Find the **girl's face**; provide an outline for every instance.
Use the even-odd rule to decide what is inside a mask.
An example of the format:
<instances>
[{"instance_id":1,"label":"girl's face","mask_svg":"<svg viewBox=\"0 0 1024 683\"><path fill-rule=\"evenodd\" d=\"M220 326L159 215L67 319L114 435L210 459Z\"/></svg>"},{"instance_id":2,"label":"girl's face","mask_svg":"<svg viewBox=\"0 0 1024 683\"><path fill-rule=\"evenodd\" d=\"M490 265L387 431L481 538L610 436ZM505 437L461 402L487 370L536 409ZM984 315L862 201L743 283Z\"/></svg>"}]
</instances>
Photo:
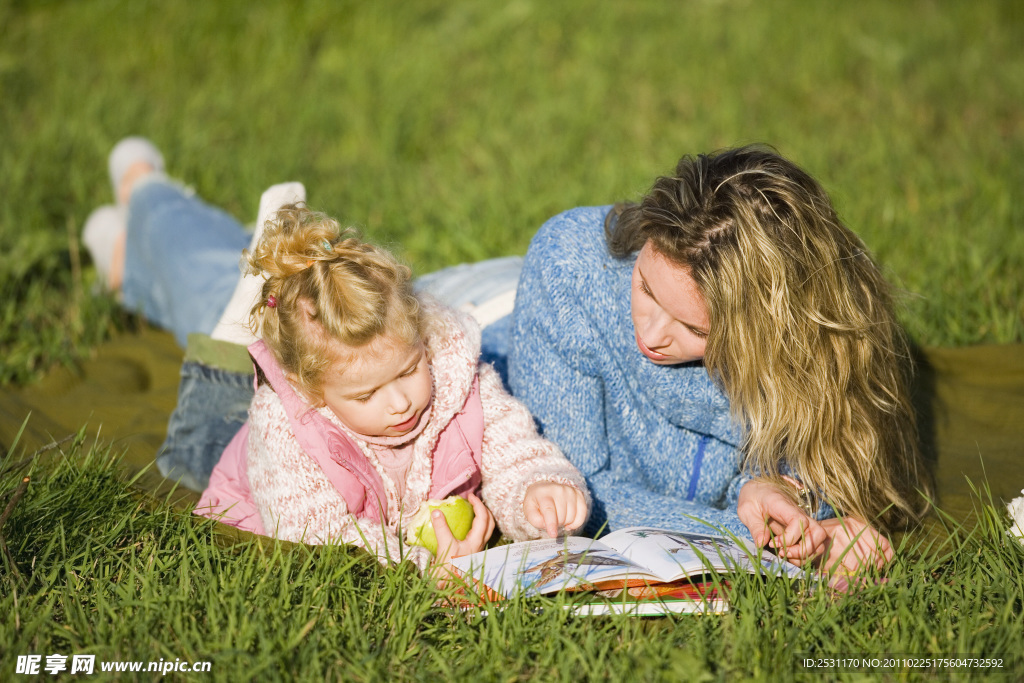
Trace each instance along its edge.
<instances>
[{"instance_id":1,"label":"girl's face","mask_svg":"<svg viewBox=\"0 0 1024 683\"><path fill-rule=\"evenodd\" d=\"M417 426L432 397L432 380L427 357L422 343L410 345L383 337L379 337L364 347L345 349L348 360L326 374L323 386L324 402L344 424L356 433L368 436L398 437L408 433Z\"/></svg>"},{"instance_id":2,"label":"girl's face","mask_svg":"<svg viewBox=\"0 0 1024 683\"><path fill-rule=\"evenodd\" d=\"M632 274L631 313L638 349L655 364L670 365L699 360L704 356L709 327L707 308L688 269L674 263L655 251L649 241L640 251Z\"/></svg>"}]
</instances>

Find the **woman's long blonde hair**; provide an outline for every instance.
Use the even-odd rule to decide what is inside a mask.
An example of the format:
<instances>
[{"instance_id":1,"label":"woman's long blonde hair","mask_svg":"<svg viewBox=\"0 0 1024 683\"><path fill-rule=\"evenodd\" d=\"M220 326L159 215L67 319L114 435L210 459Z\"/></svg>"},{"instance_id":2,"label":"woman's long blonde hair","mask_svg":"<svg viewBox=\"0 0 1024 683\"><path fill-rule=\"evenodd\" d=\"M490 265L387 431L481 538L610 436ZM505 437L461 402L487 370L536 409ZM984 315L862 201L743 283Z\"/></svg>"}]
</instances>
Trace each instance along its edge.
<instances>
[{"instance_id":1,"label":"woman's long blonde hair","mask_svg":"<svg viewBox=\"0 0 1024 683\"><path fill-rule=\"evenodd\" d=\"M639 204L619 205L608 218L609 250L619 258L635 252L648 242L658 252L689 271L707 303L710 325L704 364L729 398L734 419L744 426L744 453L748 470L787 489L778 470L783 461L810 490L820 492L840 513L853 515L892 531L925 514L932 485L920 457L915 417L910 398L911 360L908 345L894 312L891 288L858 239L839 219L826 192L809 174L767 147L748 147L681 159L673 177L660 177Z\"/></svg>"},{"instance_id":2,"label":"woman's long blonde hair","mask_svg":"<svg viewBox=\"0 0 1024 683\"><path fill-rule=\"evenodd\" d=\"M243 255L249 272L266 276L260 299L251 310L250 325L260 335L284 370L311 402L321 402L324 374L336 363L347 360L339 355L339 343L351 348L363 347L382 335L412 345L422 338L424 321L421 307L411 291L411 271L386 250L361 240L353 229L342 230L335 220L300 205L287 205L264 226L264 234L254 250Z\"/></svg>"}]
</instances>

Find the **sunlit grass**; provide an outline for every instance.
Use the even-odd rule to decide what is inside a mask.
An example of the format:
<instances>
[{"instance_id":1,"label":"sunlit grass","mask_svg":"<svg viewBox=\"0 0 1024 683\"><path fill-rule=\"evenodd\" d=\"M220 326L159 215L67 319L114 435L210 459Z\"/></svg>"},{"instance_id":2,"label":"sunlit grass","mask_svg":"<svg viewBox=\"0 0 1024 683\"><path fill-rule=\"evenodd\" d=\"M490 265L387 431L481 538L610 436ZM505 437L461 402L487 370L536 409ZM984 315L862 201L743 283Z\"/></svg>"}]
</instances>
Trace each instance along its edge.
<instances>
[{"instance_id":1,"label":"sunlit grass","mask_svg":"<svg viewBox=\"0 0 1024 683\"><path fill-rule=\"evenodd\" d=\"M1024 211L1018 197L1024 184L1024 119L1018 94L1024 91L1024 25L1019 2L865 2L848 5L733 1L601 3L483 2L271 3L94 2L0 3L0 226L0 382L28 380L50 365L80 355L120 324L110 303L90 296L94 275L85 255L78 269L74 238L92 207L111 200L104 160L114 141L127 134L147 134L164 150L172 172L247 223L253 220L260 191L285 178L305 181L312 203L403 251L419 273L457 262L523 252L538 225L563 208L636 197L683 155L755 141L772 143L824 181L846 218L906 291L904 322L923 346L1020 341L1024 335Z\"/></svg>"},{"instance_id":2,"label":"sunlit grass","mask_svg":"<svg viewBox=\"0 0 1024 683\"><path fill-rule=\"evenodd\" d=\"M210 661L212 680L606 680L760 680L819 679L803 663L804 659L898 655L925 657L971 656L1002 659L1003 669L938 671L942 679L1011 674L1024 666L1024 547L1007 536L1004 511L979 493L980 523L968 528L950 520L941 536L905 536L884 582L871 581L850 596L779 578L734 577L731 586L732 609L724 615L646 618L575 617L560 608L562 598L547 601L515 600L486 618L456 613L436 604L440 595L408 565L385 569L363 552L343 547L315 547L272 541L239 541L218 532L218 525L140 494L119 477L116 459L102 446L85 449L80 439L46 461L7 470L0 478L0 505L5 506L21 477L31 475L31 484L2 529L14 569L5 557L0 565L0 646L0 672L11 673L17 654L95 654L98 661ZM877 671L859 673L908 680L932 680L936 669Z\"/></svg>"},{"instance_id":3,"label":"sunlit grass","mask_svg":"<svg viewBox=\"0 0 1024 683\"><path fill-rule=\"evenodd\" d=\"M163 149L173 173L245 222L253 221L261 189L282 179L305 181L313 204L401 251L419 273L462 261L523 252L540 223L565 208L637 197L681 155L755 141L772 143L823 181L846 218L905 292L903 319L919 346L1024 341L1024 163L1024 17L1018 1L949 2L760 3L747 0L609 3L461 2L140 3L111 0L28 2L0 1L0 383L30 381L55 363L70 363L129 321L109 297L93 296L95 274L76 237L93 206L112 201L104 164L111 145L126 134L147 134ZM210 660L213 679L656 680L822 679L800 667L803 656L884 654L1002 656L1005 674L1024 667L1024 550L1005 535L1001 503L978 495L979 525L907 537L886 581L849 597L806 592L797 584L737 578L733 611L723 616L648 619L579 618L518 603L487 619L469 620L435 607L436 594L407 567L388 570L351 549L226 541L211 524L137 494L118 478L110 453L78 444L32 469L6 470L0 479L0 513L26 471L32 481L1 530L13 563L0 558L0 677L10 678L17 654L92 653L103 659ZM927 672L888 673L895 680L929 679ZM984 674L958 670L952 679Z\"/></svg>"}]
</instances>

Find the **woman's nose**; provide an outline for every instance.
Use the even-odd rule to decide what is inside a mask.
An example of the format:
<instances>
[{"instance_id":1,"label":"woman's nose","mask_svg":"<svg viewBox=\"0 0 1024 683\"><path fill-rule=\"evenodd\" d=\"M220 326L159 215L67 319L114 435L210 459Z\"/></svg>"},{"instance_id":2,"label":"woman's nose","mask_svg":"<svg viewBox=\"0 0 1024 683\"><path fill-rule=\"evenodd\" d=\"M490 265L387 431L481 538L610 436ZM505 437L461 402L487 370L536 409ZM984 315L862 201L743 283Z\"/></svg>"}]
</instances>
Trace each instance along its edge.
<instances>
[{"instance_id":1,"label":"woman's nose","mask_svg":"<svg viewBox=\"0 0 1024 683\"><path fill-rule=\"evenodd\" d=\"M644 329L641 333L641 337L646 345L653 350L667 346L670 341L668 331L668 322L666 317L653 312L645 321Z\"/></svg>"}]
</instances>

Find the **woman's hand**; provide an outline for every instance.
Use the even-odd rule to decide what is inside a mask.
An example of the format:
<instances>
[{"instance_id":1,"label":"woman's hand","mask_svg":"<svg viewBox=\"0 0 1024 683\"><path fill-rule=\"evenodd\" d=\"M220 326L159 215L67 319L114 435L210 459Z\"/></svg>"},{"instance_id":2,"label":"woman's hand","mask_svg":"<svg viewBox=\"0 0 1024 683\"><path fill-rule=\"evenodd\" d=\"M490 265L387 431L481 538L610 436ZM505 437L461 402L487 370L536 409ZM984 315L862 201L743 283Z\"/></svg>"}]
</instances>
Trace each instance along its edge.
<instances>
[{"instance_id":1,"label":"woman's hand","mask_svg":"<svg viewBox=\"0 0 1024 683\"><path fill-rule=\"evenodd\" d=\"M821 569L849 574L868 569L881 569L893 559L894 551L888 538L861 520L853 517L847 517L840 519L828 519L821 522L829 538L827 550L821 561Z\"/></svg>"},{"instance_id":2,"label":"woman's hand","mask_svg":"<svg viewBox=\"0 0 1024 683\"><path fill-rule=\"evenodd\" d=\"M777 486L761 481L753 480L746 483L740 491L737 509L737 514L750 532L756 544L760 547L768 546L774 549L779 556L799 566L826 554L830 537L824 527L798 507Z\"/></svg>"},{"instance_id":3,"label":"woman's hand","mask_svg":"<svg viewBox=\"0 0 1024 683\"><path fill-rule=\"evenodd\" d=\"M587 518L588 510L584 494L574 487L550 482L536 482L528 488L524 500L524 510L527 521L538 529L546 531L551 538L557 537L559 528L573 530L581 527Z\"/></svg>"}]
</instances>

